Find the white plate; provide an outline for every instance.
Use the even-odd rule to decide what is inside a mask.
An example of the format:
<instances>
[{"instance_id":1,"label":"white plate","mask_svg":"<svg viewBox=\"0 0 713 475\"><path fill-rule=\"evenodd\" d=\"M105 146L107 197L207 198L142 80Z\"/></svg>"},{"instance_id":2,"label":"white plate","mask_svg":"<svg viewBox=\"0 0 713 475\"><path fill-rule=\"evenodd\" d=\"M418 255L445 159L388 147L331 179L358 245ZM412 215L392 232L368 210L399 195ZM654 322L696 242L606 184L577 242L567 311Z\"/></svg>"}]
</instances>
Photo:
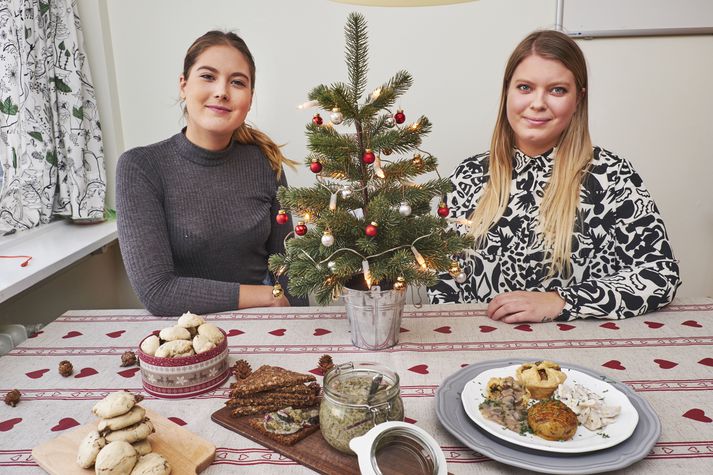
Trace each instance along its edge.
<instances>
[{"instance_id":1,"label":"white plate","mask_svg":"<svg viewBox=\"0 0 713 475\"><path fill-rule=\"evenodd\" d=\"M614 422L597 431L591 431L580 425L572 440L564 441L550 441L536 436L530 433L519 434L483 417L478 407L485 399L485 394L488 381L494 377L515 377L515 371L521 365L512 365L484 371L468 382L463 389L461 399L466 414L479 426L496 437L517 445L538 450L561 453L582 453L595 451L614 446L629 438L636 428L639 418L638 413L629 400L626 395L602 379L598 379L571 368L560 368L567 376L566 384L570 385L579 384L604 397L604 404L621 406L621 412Z\"/></svg>"}]
</instances>

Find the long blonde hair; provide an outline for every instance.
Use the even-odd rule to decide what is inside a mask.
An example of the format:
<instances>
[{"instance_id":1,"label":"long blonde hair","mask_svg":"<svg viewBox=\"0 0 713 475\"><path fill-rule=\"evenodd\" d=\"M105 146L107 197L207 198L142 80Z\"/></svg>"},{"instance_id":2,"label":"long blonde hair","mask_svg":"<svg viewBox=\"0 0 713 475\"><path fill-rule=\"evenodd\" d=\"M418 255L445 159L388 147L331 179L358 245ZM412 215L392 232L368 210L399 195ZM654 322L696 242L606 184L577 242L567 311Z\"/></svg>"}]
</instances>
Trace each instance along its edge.
<instances>
[{"instance_id":1,"label":"long blonde hair","mask_svg":"<svg viewBox=\"0 0 713 475\"><path fill-rule=\"evenodd\" d=\"M489 180L480 199L470 218L472 222L470 232L476 239L476 246L482 246L491 226L499 221L508 205L512 178L512 158L515 145L515 134L508 121L506 107L509 84L516 68L523 60L532 55L559 61L573 73L578 97L577 107L570 122L563 132L557 145L552 177L546 188L540 209L539 222L543 235L545 253L551 261L549 272L550 276L562 273L567 274L571 272L570 256L582 182L592 160L592 146L588 125L588 81L586 63L583 53L574 41L566 35L557 31L548 30L531 33L515 48L506 65L499 106L499 111L491 142L489 161Z\"/></svg>"},{"instance_id":2,"label":"long blonde hair","mask_svg":"<svg viewBox=\"0 0 713 475\"><path fill-rule=\"evenodd\" d=\"M245 41L233 32L225 32L217 30L211 30L195 40L188 50L184 58L183 75L187 81L191 69L200 55L207 49L213 46L227 45L233 47L241 53L249 64L251 88L254 92L256 66L252 55ZM257 145L265 156L279 181L281 177L283 163L295 169L296 162L285 157L282 153L279 146L265 133L244 122L233 134L233 139L239 143Z\"/></svg>"}]
</instances>

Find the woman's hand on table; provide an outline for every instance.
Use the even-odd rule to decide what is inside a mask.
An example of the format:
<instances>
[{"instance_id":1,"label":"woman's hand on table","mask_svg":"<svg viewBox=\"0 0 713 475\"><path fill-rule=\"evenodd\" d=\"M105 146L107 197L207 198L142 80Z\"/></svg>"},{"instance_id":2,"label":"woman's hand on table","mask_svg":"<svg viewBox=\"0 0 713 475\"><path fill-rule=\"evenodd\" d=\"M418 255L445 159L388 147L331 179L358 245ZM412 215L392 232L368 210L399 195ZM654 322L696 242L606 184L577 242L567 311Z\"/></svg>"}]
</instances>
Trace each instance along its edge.
<instances>
[{"instance_id":1,"label":"woman's hand on table","mask_svg":"<svg viewBox=\"0 0 713 475\"><path fill-rule=\"evenodd\" d=\"M487 310L487 316L493 320L509 323L538 322L546 322L554 320L561 312L566 302L561 298L557 292L515 291L513 292L507 292L497 295L489 304Z\"/></svg>"},{"instance_id":2,"label":"woman's hand on table","mask_svg":"<svg viewBox=\"0 0 713 475\"><path fill-rule=\"evenodd\" d=\"M290 304L284 293L279 297L273 296L273 287L268 285L249 285L245 284L240 286L240 290L238 306L239 309L259 307L289 307Z\"/></svg>"}]
</instances>

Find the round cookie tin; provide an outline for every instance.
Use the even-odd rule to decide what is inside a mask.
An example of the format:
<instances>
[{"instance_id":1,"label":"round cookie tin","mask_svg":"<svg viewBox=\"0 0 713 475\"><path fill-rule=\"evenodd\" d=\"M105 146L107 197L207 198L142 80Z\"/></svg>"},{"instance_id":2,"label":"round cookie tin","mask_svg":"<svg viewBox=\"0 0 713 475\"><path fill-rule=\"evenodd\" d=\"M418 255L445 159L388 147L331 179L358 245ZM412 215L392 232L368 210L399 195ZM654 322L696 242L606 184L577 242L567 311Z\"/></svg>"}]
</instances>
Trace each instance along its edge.
<instances>
[{"instance_id":1,"label":"round cookie tin","mask_svg":"<svg viewBox=\"0 0 713 475\"><path fill-rule=\"evenodd\" d=\"M230 374L227 339L225 332L221 328L221 331L225 337L219 345L206 352L186 357L167 358L157 357L144 353L140 348L142 341L140 342L137 354L140 362L140 370L144 389L150 394L162 398L187 398L207 392L220 386L226 381Z\"/></svg>"}]
</instances>

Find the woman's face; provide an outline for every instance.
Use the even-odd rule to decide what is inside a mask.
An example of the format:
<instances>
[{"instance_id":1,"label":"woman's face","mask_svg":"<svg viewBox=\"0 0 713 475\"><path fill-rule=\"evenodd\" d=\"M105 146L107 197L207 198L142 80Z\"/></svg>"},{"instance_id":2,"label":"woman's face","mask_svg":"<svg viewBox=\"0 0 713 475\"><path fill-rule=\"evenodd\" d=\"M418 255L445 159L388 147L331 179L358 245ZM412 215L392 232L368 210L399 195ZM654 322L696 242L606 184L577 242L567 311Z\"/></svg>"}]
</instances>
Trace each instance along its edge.
<instances>
[{"instance_id":1,"label":"woman's face","mask_svg":"<svg viewBox=\"0 0 713 475\"><path fill-rule=\"evenodd\" d=\"M251 106L252 98L252 88L249 64L241 52L228 45L220 45L207 48L196 60L190 70L187 78L182 75L179 79L181 97L185 102L187 117L186 137L196 145L211 150L221 150L228 146L233 132L243 124Z\"/></svg>"},{"instance_id":2,"label":"woman's face","mask_svg":"<svg viewBox=\"0 0 713 475\"><path fill-rule=\"evenodd\" d=\"M557 145L562 133L569 124L577 107L578 97L573 73L557 60L546 59L537 55L530 55L516 67L508 87L506 106L507 119L515 134L515 144L521 151L531 156L539 155Z\"/></svg>"}]
</instances>

